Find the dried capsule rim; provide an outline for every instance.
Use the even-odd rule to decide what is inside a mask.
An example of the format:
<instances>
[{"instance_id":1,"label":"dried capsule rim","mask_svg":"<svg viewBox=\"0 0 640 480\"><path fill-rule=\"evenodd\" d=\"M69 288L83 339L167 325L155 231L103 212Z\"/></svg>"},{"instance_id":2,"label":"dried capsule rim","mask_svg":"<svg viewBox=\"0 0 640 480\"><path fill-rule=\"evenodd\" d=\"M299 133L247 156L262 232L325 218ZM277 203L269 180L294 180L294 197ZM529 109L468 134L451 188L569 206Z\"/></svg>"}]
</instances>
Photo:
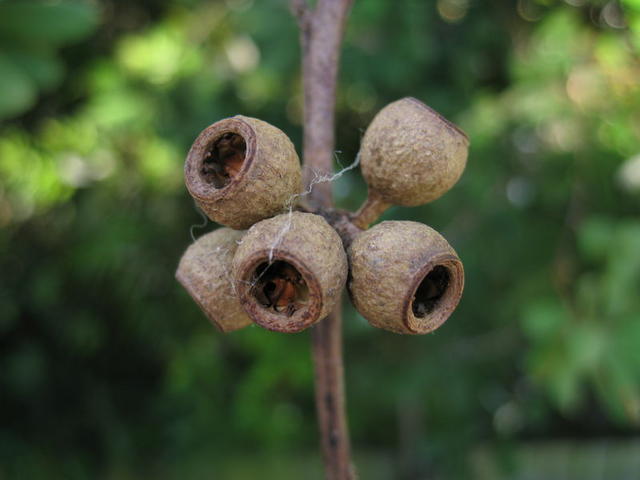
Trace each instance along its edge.
<instances>
[{"instance_id":1,"label":"dried capsule rim","mask_svg":"<svg viewBox=\"0 0 640 480\"><path fill-rule=\"evenodd\" d=\"M406 97L405 100L409 101L420 107L425 109L437 117L441 121L445 124L445 126L463 136L468 145L469 142L469 137L460 127L449 120L437 111L430 107L420 100L413 97Z\"/></svg>"},{"instance_id":2,"label":"dried capsule rim","mask_svg":"<svg viewBox=\"0 0 640 480\"><path fill-rule=\"evenodd\" d=\"M314 274L301 259L287 251L276 249L269 249L259 250L253 253L238 267L236 277L236 287L241 304L245 311L255 323L269 330L292 333L298 332L307 328L317 321L323 306L322 290L320 284ZM295 312L291 317L270 311L259 303L251 293L253 275L257 268L264 263L272 264L277 261L283 261L292 265L302 277L309 291L308 300L304 307Z\"/></svg>"},{"instance_id":3,"label":"dried capsule rim","mask_svg":"<svg viewBox=\"0 0 640 480\"><path fill-rule=\"evenodd\" d=\"M221 120L211 125L201 132L194 142L188 154L185 166L185 175L187 187L192 196L205 203L217 201L230 195L241 185L245 176L252 165L257 146L255 130L251 124L237 116ZM217 140L227 133L237 134L243 138L246 146L245 157L241 169L225 186L218 188L204 180L201 173L201 168L207 153L213 146Z\"/></svg>"},{"instance_id":4,"label":"dried capsule rim","mask_svg":"<svg viewBox=\"0 0 640 480\"><path fill-rule=\"evenodd\" d=\"M416 334L424 334L434 331L444 323L456 308L462 295L464 284L464 273L462 264L457 256L450 254L440 254L430 259L414 276L411 284L403 301L403 309L402 313L403 323L409 332ZM433 311L420 318L415 316L413 312L413 303L418 289L425 278L438 266L446 268L449 275L449 283L443 295L439 300Z\"/></svg>"}]
</instances>

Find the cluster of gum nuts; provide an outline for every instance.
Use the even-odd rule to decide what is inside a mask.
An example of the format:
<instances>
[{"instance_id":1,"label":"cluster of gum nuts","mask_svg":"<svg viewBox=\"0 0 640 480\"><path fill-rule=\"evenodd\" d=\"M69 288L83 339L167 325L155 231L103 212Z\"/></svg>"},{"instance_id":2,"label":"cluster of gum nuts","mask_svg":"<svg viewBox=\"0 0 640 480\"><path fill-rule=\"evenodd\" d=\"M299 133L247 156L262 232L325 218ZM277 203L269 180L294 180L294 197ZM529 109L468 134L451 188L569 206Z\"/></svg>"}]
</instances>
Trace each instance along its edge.
<instances>
[{"instance_id":1,"label":"cluster of gum nuts","mask_svg":"<svg viewBox=\"0 0 640 480\"><path fill-rule=\"evenodd\" d=\"M360 152L361 169L369 189L367 201L358 212L312 210L292 203L302 190L300 162L292 143L282 131L265 122L240 115L222 120L206 128L193 143L185 163L185 180L189 192L206 216L225 226L203 236L186 249L175 276L216 327L226 333L255 323L267 329L282 332L298 332L322 320L334 309L346 284L355 309L373 326L404 334L424 334L435 330L451 315L460 300L464 282L464 270L456 252L438 232L421 223L409 221L385 221L367 228L390 205L414 206L430 202L444 194L457 182L465 167L469 142L465 133L432 109L414 98L405 98L387 105L376 115L363 137Z\"/></svg>"}]
</instances>

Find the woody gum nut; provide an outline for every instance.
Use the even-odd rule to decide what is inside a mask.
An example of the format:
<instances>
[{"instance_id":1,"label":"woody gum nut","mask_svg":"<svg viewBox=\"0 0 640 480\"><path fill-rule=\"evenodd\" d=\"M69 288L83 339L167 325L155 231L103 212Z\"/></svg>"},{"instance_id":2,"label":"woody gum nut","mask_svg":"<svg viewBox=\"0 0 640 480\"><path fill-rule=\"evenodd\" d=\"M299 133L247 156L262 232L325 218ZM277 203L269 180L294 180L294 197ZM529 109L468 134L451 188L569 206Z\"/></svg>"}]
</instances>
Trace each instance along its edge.
<instances>
[{"instance_id":1,"label":"woody gum nut","mask_svg":"<svg viewBox=\"0 0 640 480\"><path fill-rule=\"evenodd\" d=\"M195 140L188 154L185 164L185 182L190 193L207 216L217 222L235 229L245 229L258 221L285 211L289 199L302 190L300 163L293 144L281 130L267 123L257 119L238 115L234 117L221 120L206 128Z\"/></svg>"},{"instance_id":2,"label":"woody gum nut","mask_svg":"<svg viewBox=\"0 0 640 480\"><path fill-rule=\"evenodd\" d=\"M348 271L346 254L339 236L323 217L310 213L292 212L261 221L249 229L233 259L233 269L237 292L244 309L255 322L266 329L291 333L301 331L326 317L340 300Z\"/></svg>"},{"instance_id":3,"label":"woody gum nut","mask_svg":"<svg viewBox=\"0 0 640 480\"><path fill-rule=\"evenodd\" d=\"M362 142L360 154L362 173L372 193L376 194L383 200L392 204L408 206L420 205L435 200L451 188L459 179L466 165L469 143L468 138L462 130L417 99L408 97L389 104L376 115L366 132Z\"/></svg>"},{"instance_id":4,"label":"woody gum nut","mask_svg":"<svg viewBox=\"0 0 640 480\"><path fill-rule=\"evenodd\" d=\"M176 273L176 277L206 315L213 325L223 332L228 332L242 328L253 323L242 308L234 290L233 282L231 276L231 267L233 256L240 240L245 232L238 231L227 228L221 228L201 237L186 250L181 259Z\"/></svg>"},{"instance_id":5,"label":"woody gum nut","mask_svg":"<svg viewBox=\"0 0 640 480\"><path fill-rule=\"evenodd\" d=\"M385 221L358 235L349 248L351 275L349 289L354 306L371 325L398 333L413 334L426 334L438 328L454 311L461 297L464 283L464 272L462 264L455 251L439 233L424 224L408 221Z\"/></svg>"}]
</instances>

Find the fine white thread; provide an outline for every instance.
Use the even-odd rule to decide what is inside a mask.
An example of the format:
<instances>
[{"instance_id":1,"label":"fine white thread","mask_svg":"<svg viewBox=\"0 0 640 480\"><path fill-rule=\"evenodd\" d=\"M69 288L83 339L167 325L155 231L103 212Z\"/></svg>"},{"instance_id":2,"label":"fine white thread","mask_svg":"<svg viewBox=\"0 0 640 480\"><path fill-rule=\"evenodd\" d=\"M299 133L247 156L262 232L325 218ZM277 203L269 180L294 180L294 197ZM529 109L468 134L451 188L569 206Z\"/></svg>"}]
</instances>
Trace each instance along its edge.
<instances>
[{"instance_id":1,"label":"fine white thread","mask_svg":"<svg viewBox=\"0 0 640 480\"><path fill-rule=\"evenodd\" d=\"M232 273L225 266L223 274L231 285L231 290L237 298L236 281L241 281L247 284L252 290L264 274L268 271L268 267L273 264L276 249L281 245L287 233L291 230L294 207L298 200L307 196L311 193L316 185L323 183L332 183L341 177L347 172L356 168L360 162L360 153L358 152L355 159L352 163L333 174L322 174L316 170L312 171L313 177L305 191L291 195L285 203L285 208L287 211L287 220L276 236L269 249L267 267L262 269L259 275L250 281L238 280L234 281ZM193 242L197 242L193 231L196 229L201 229L207 226L209 219L196 204L196 209L204 221L200 224L195 224L190 227L190 234ZM341 163L338 157L339 151L335 151L334 156L337 164L341 166ZM243 242L242 238L236 241L237 246ZM218 247L215 251L220 252L222 247Z\"/></svg>"},{"instance_id":2,"label":"fine white thread","mask_svg":"<svg viewBox=\"0 0 640 480\"><path fill-rule=\"evenodd\" d=\"M194 199L194 201L195 209L201 217L202 219L202 223L200 224L194 224L190 226L190 234L191 238L194 243L196 242L195 234L194 233L194 229L201 229L206 227L208 223L209 219L208 218L204 213L198 206Z\"/></svg>"},{"instance_id":3,"label":"fine white thread","mask_svg":"<svg viewBox=\"0 0 640 480\"><path fill-rule=\"evenodd\" d=\"M220 262L223 270L223 275L225 279L230 285L231 295L228 295L225 291L225 295L234 298L238 297L236 289L236 285L233 280L233 276L230 270L224 262ZM229 253L229 249L219 246L214 250L218 254L225 254Z\"/></svg>"},{"instance_id":4,"label":"fine white thread","mask_svg":"<svg viewBox=\"0 0 640 480\"><path fill-rule=\"evenodd\" d=\"M333 174L321 174L317 171L312 171L313 177L309 184L308 188L303 192L291 195L285 204L288 211L287 221L276 237L269 250L268 263L270 266L273 262L274 252L280 245L284 239L285 235L290 231L292 222L294 204L297 200L306 196L312 192L315 185L322 183L331 183L343 176L348 171L352 170L358 166L360 161L360 154L358 153L355 159L351 164L339 171ZM335 152L334 155L338 164L340 164L337 154L341 152Z\"/></svg>"}]
</instances>

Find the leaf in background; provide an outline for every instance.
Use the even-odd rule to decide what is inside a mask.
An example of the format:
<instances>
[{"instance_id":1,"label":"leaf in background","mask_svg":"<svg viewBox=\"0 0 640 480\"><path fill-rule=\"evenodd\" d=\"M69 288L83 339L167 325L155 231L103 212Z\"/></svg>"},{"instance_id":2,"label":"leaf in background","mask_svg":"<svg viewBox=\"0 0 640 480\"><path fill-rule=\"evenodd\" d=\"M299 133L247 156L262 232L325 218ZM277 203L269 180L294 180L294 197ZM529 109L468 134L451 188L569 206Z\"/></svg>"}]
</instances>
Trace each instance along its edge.
<instances>
[{"instance_id":1,"label":"leaf in background","mask_svg":"<svg viewBox=\"0 0 640 480\"><path fill-rule=\"evenodd\" d=\"M34 83L27 73L18 66L6 55L0 55L0 120L4 119L21 112L27 109L33 105L35 101L37 92Z\"/></svg>"},{"instance_id":2,"label":"leaf in background","mask_svg":"<svg viewBox=\"0 0 640 480\"><path fill-rule=\"evenodd\" d=\"M42 1L15 1L0 2L0 39L14 41L20 43L53 47L65 45L81 39L94 30L97 26L99 17L96 7L88 2L77 1L46 2Z\"/></svg>"},{"instance_id":3,"label":"leaf in background","mask_svg":"<svg viewBox=\"0 0 640 480\"><path fill-rule=\"evenodd\" d=\"M578 244L581 251L586 258L593 261L601 260L605 258L611 245L611 238L613 234L614 226L608 219L600 217L591 217L581 225L578 234Z\"/></svg>"},{"instance_id":4,"label":"leaf in background","mask_svg":"<svg viewBox=\"0 0 640 480\"><path fill-rule=\"evenodd\" d=\"M636 312L625 319L617 330L614 339L613 349L616 356L633 370L636 381L636 385L640 388L640 313Z\"/></svg>"},{"instance_id":5,"label":"leaf in background","mask_svg":"<svg viewBox=\"0 0 640 480\"><path fill-rule=\"evenodd\" d=\"M602 402L607 406L610 414L621 423L625 423L630 422L637 425L640 423L640 388L637 375L633 370L632 366L627 363L622 359L616 356L610 356L605 358L603 368L604 374L600 375L596 382L596 386Z\"/></svg>"},{"instance_id":6,"label":"leaf in background","mask_svg":"<svg viewBox=\"0 0 640 480\"><path fill-rule=\"evenodd\" d=\"M614 233L610 241L607 266L603 279L605 280L603 295L608 313L612 316L618 316L630 312L638 312L637 293L640 288L640 253L637 248L640 243L640 230L638 222L626 221L617 223Z\"/></svg>"},{"instance_id":7,"label":"leaf in background","mask_svg":"<svg viewBox=\"0 0 640 480\"><path fill-rule=\"evenodd\" d=\"M634 10L632 11L640 12L640 0L622 0L622 4L629 10Z\"/></svg>"},{"instance_id":8,"label":"leaf in background","mask_svg":"<svg viewBox=\"0 0 640 480\"><path fill-rule=\"evenodd\" d=\"M63 66L55 57L55 49L81 39L96 28L99 18L98 11L94 4L77 0L50 2L29 0L25 1L10 0L0 3L0 42L3 48L3 53L0 57L0 120L18 115L29 109L36 101L38 90L48 90L60 83L63 77Z\"/></svg>"},{"instance_id":9,"label":"leaf in background","mask_svg":"<svg viewBox=\"0 0 640 480\"><path fill-rule=\"evenodd\" d=\"M608 331L595 323L581 322L575 324L572 328L567 338L567 348L568 360L572 365L575 372L588 373L594 371L598 366L602 358L609 352L607 350L609 339Z\"/></svg>"},{"instance_id":10,"label":"leaf in background","mask_svg":"<svg viewBox=\"0 0 640 480\"><path fill-rule=\"evenodd\" d=\"M26 73L39 89L46 90L54 87L59 84L63 77L64 71L63 67L57 59L50 55L38 53L24 52L19 52L15 51L9 53L12 62L20 68L25 73Z\"/></svg>"},{"instance_id":11,"label":"leaf in background","mask_svg":"<svg viewBox=\"0 0 640 480\"><path fill-rule=\"evenodd\" d=\"M560 330L567 324L568 318L565 311L560 304L552 300L542 300L530 305L525 314L522 323L522 327L526 335L535 342L544 342L559 335Z\"/></svg>"},{"instance_id":12,"label":"leaf in background","mask_svg":"<svg viewBox=\"0 0 640 480\"><path fill-rule=\"evenodd\" d=\"M576 364L572 360L571 355L563 338L558 338L551 342L540 343L536 348L532 348L528 355L528 369L531 373L534 380L546 390L551 400L562 410L568 414L580 404L583 377Z\"/></svg>"}]
</instances>

